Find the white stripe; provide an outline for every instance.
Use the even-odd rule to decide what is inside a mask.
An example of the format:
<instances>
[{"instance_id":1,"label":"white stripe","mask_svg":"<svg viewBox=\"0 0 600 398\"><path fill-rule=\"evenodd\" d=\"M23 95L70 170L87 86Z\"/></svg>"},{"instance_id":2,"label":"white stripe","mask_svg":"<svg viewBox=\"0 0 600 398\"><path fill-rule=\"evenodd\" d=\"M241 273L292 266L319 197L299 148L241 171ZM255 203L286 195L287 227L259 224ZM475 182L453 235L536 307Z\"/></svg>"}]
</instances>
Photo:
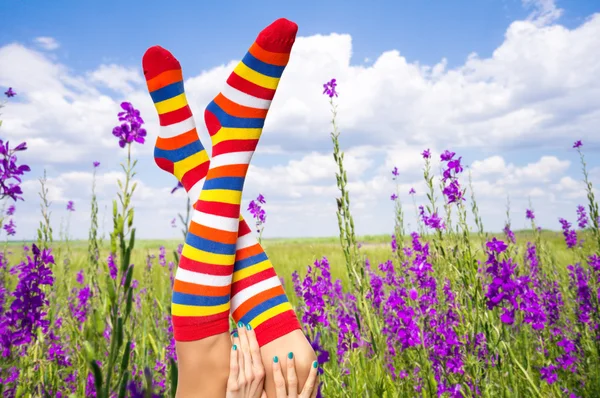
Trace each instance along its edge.
<instances>
[{"instance_id":1,"label":"white stripe","mask_svg":"<svg viewBox=\"0 0 600 398\"><path fill-rule=\"evenodd\" d=\"M216 229L224 231L233 232L237 232L239 225L239 219L219 216L217 215L208 214L195 210L192 219L197 224Z\"/></svg>"},{"instance_id":2,"label":"white stripe","mask_svg":"<svg viewBox=\"0 0 600 398\"><path fill-rule=\"evenodd\" d=\"M177 123L166 126L160 126L159 137L164 138L171 138L187 132L191 130L196 127L194 120L192 115L189 118Z\"/></svg>"},{"instance_id":3,"label":"white stripe","mask_svg":"<svg viewBox=\"0 0 600 398\"><path fill-rule=\"evenodd\" d=\"M262 109L269 109L271 104L271 100L266 100L259 98L253 96L245 93L233 87L226 83L221 93L228 99L231 101L241 105L253 108Z\"/></svg>"},{"instance_id":4,"label":"white stripe","mask_svg":"<svg viewBox=\"0 0 600 398\"><path fill-rule=\"evenodd\" d=\"M249 164L251 159L254 152L252 150L247 152L234 152L221 154L216 156L212 157L211 162L211 168L214 168L222 166L242 164Z\"/></svg>"},{"instance_id":5,"label":"white stripe","mask_svg":"<svg viewBox=\"0 0 600 398\"><path fill-rule=\"evenodd\" d=\"M227 286L231 284L232 276L219 276L200 273L194 272L180 268L178 268L176 274L176 279L185 282L208 286Z\"/></svg>"},{"instance_id":6,"label":"white stripe","mask_svg":"<svg viewBox=\"0 0 600 398\"><path fill-rule=\"evenodd\" d=\"M259 242L256 239L253 234L251 230L250 232L243 236L238 236L238 238L236 242L236 251L239 250L252 246Z\"/></svg>"},{"instance_id":7,"label":"white stripe","mask_svg":"<svg viewBox=\"0 0 600 398\"><path fill-rule=\"evenodd\" d=\"M192 207L193 209L194 204L198 201L200 193L202 190L205 179L206 178L202 178L192 187L188 193L188 195L190 199Z\"/></svg>"},{"instance_id":8,"label":"white stripe","mask_svg":"<svg viewBox=\"0 0 600 398\"><path fill-rule=\"evenodd\" d=\"M274 287L281 285L281 282L277 276L275 276L268 279L258 283L250 286L242 290L232 297L231 302L231 311L232 313L243 303L252 297L262 292Z\"/></svg>"}]
</instances>

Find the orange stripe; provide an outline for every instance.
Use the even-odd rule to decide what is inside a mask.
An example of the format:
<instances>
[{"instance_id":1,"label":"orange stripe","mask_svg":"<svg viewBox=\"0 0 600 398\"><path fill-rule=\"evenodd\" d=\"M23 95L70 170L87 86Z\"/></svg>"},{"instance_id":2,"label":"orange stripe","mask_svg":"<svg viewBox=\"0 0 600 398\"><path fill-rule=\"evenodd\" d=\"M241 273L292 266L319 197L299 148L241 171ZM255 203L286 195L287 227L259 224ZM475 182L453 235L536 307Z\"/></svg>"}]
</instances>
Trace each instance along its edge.
<instances>
[{"instance_id":1,"label":"orange stripe","mask_svg":"<svg viewBox=\"0 0 600 398\"><path fill-rule=\"evenodd\" d=\"M229 244L235 244L237 240L237 232L224 231L212 228L202 225L196 223L192 221L190 224L189 232L190 232L199 237L222 243Z\"/></svg>"},{"instance_id":2,"label":"orange stripe","mask_svg":"<svg viewBox=\"0 0 600 398\"><path fill-rule=\"evenodd\" d=\"M208 297L209 296L213 297L224 296L230 294L230 286L208 286L196 284L191 283L182 281L175 279L174 283L173 290L177 292L200 296Z\"/></svg>"},{"instance_id":3,"label":"orange stripe","mask_svg":"<svg viewBox=\"0 0 600 398\"><path fill-rule=\"evenodd\" d=\"M232 315L234 319L241 319L249 311L261 303L272 298L280 295L285 294L283 287L280 285L262 292L252 297L246 301L237 308Z\"/></svg>"},{"instance_id":4,"label":"orange stripe","mask_svg":"<svg viewBox=\"0 0 600 398\"><path fill-rule=\"evenodd\" d=\"M288 53L275 53L262 49L255 41L250 48L249 52L256 58L264 62L272 65L281 66L286 66L289 60L290 54Z\"/></svg>"},{"instance_id":5,"label":"orange stripe","mask_svg":"<svg viewBox=\"0 0 600 398\"><path fill-rule=\"evenodd\" d=\"M170 70L163 72L157 76L147 81L148 91L152 92L169 85L183 80L182 69L178 69L176 70Z\"/></svg>"},{"instance_id":6,"label":"orange stripe","mask_svg":"<svg viewBox=\"0 0 600 398\"><path fill-rule=\"evenodd\" d=\"M228 99L220 93L214 100L217 105L230 116L238 117L243 118L266 118L268 110L266 109L260 109L248 107L238 104Z\"/></svg>"},{"instance_id":7,"label":"orange stripe","mask_svg":"<svg viewBox=\"0 0 600 398\"><path fill-rule=\"evenodd\" d=\"M235 257L236 262L239 261L243 260L252 256L259 254L263 251L261 246L258 243L254 245L237 251L236 252L236 259Z\"/></svg>"},{"instance_id":8,"label":"orange stripe","mask_svg":"<svg viewBox=\"0 0 600 398\"><path fill-rule=\"evenodd\" d=\"M156 142L156 146L161 149L168 150L172 150L179 149L199 139L196 128L195 128L187 132L176 136L175 137L165 138L158 136Z\"/></svg>"},{"instance_id":9,"label":"orange stripe","mask_svg":"<svg viewBox=\"0 0 600 398\"><path fill-rule=\"evenodd\" d=\"M236 165L230 165L218 167L210 170L211 178L224 177L244 177L246 176L249 165L245 164L240 164Z\"/></svg>"}]
</instances>

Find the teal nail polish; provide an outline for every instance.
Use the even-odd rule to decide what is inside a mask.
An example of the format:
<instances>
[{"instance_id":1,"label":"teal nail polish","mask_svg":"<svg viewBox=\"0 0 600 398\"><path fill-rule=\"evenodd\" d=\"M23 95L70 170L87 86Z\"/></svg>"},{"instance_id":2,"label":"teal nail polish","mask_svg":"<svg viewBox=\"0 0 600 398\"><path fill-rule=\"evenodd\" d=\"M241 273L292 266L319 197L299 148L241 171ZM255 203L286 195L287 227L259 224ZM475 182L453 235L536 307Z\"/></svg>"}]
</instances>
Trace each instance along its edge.
<instances>
[{"instance_id":1,"label":"teal nail polish","mask_svg":"<svg viewBox=\"0 0 600 398\"><path fill-rule=\"evenodd\" d=\"M293 359L293 352L289 352L288 354L288 358L291 359Z\"/></svg>"},{"instance_id":2,"label":"teal nail polish","mask_svg":"<svg viewBox=\"0 0 600 398\"><path fill-rule=\"evenodd\" d=\"M318 364L317 360L316 362L315 360L312 365L313 365L313 368L317 368Z\"/></svg>"},{"instance_id":3,"label":"teal nail polish","mask_svg":"<svg viewBox=\"0 0 600 398\"><path fill-rule=\"evenodd\" d=\"M233 335L234 338L238 338L239 336L238 332L236 330L235 332L234 330Z\"/></svg>"},{"instance_id":4,"label":"teal nail polish","mask_svg":"<svg viewBox=\"0 0 600 398\"><path fill-rule=\"evenodd\" d=\"M244 326L244 324L240 321L237 326L239 327L237 328L243 328Z\"/></svg>"},{"instance_id":5,"label":"teal nail polish","mask_svg":"<svg viewBox=\"0 0 600 398\"><path fill-rule=\"evenodd\" d=\"M246 325L247 330L252 330L252 326L249 324Z\"/></svg>"},{"instance_id":6,"label":"teal nail polish","mask_svg":"<svg viewBox=\"0 0 600 398\"><path fill-rule=\"evenodd\" d=\"M232 347L235 352L237 350L237 346L236 345L232 345L234 346Z\"/></svg>"},{"instance_id":7,"label":"teal nail polish","mask_svg":"<svg viewBox=\"0 0 600 398\"><path fill-rule=\"evenodd\" d=\"M276 356L275 355L273 359L274 363L278 363L279 361L278 357Z\"/></svg>"}]
</instances>

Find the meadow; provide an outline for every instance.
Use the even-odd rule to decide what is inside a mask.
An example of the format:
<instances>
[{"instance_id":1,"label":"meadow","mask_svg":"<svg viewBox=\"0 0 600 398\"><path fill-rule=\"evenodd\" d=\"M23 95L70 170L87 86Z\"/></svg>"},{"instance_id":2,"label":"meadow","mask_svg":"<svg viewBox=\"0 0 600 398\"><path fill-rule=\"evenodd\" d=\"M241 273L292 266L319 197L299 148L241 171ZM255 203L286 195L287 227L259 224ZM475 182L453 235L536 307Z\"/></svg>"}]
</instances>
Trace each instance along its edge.
<instances>
[{"instance_id":1,"label":"meadow","mask_svg":"<svg viewBox=\"0 0 600 398\"><path fill-rule=\"evenodd\" d=\"M589 203L564 212L578 211L577 223L561 219L562 232L538 229L533 208L521 215L532 224L528 231L512 231L509 208L504 232L487 233L460 156L448 150L438 155L445 166L439 176L432 172L430 150L423 150L423 175L428 187L425 203L405 204L393 193L395 229L389 235L360 237L355 234L335 108L335 80L324 85L333 113L331 138L337 170L339 238L266 240L262 241L318 355L321 376L320 397L474 397L600 397L600 249L599 214L592 184L588 179L581 141L574 142L573 150L580 156ZM122 124L113 131L123 149L125 179L118 182L121 192L113 204L113 227L109 240L98 236L98 206L92 185L89 239L85 241L60 240L50 220L45 180L41 178L41 213L37 241L5 243L0 263L0 393L7 397L151 397L174 396L178 369L169 311L171 288L181 248L179 241L144 241L135 239L135 213L130 200L135 194L135 160L131 158L131 145L144 144L141 120L132 105L124 102L119 117ZM13 148L2 142L3 169L0 194L7 206L3 212L3 231L9 238L15 225L13 205L21 193L18 183L30 171L16 159L20 151L27 150L26 143ZM404 213L415 210L420 217L416 232L405 230ZM258 200L251 203L258 231L266 227ZM390 191L401 178L396 168L390 172Z\"/></svg>"}]
</instances>

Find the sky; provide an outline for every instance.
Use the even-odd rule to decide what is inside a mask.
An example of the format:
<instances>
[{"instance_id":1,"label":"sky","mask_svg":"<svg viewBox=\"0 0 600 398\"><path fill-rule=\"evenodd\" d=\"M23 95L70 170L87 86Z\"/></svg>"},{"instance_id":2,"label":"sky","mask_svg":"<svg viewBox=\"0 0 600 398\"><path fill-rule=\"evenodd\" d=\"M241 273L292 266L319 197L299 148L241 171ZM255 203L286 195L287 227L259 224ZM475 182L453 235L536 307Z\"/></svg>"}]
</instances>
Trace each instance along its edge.
<instances>
[{"instance_id":1,"label":"sky","mask_svg":"<svg viewBox=\"0 0 600 398\"><path fill-rule=\"evenodd\" d=\"M436 174L440 168L439 157L446 148L460 155L466 170L460 181L466 186L470 171L475 195L486 231L499 231L505 226L508 197L512 229L526 228L525 209L534 208L539 226L559 230L558 216L576 223L576 206L587 205L578 153L572 148L574 140L582 140L591 181L600 185L600 3L587 0L468 0L380 1L377 8L360 1L247 2L173 2L170 6L154 1L103 2L10 0L0 2L3 27L0 31L0 90L10 87L18 94L1 109L0 138L15 144L26 141L29 149L19 154L19 161L32 167L22 185L25 200L15 204L16 239L34 239L40 218L40 179L45 169L55 235L66 230L72 239L86 239L90 223L90 204L94 161L101 162L95 177L100 210L100 229L107 237L112 224L111 204L118 191L117 180L124 177L120 164L127 156L111 133L123 100L140 109L148 134L146 143L133 145L137 186L133 199L137 237L145 239L181 239L180 228L172 228L171 220L186 209L185 191L170 192L177 180L157 167L152 156L159 122L143 77L140 61L147 48L158 44L172 52L182 64L187 96L205 146L209 141L202 118L204 107L217 95L229 75L262 29L281 16L299 24L298 37L265 124L264 132L244 186L243 215L250 220L247 204L261 192L266 198L267 221L263 237L337 236L335 164L332 155L330 104L323 92L323 82L338 79L337 116L357 234L392 234L395 210L390 195L398 189L409 231L416 228L415 206L426 203L422 151L431 148ZM76 211L71 213L66 210L67 201L74 201ZM396 166L401 173L393 182L391 171Z\"/></svg>"}]
</instances>

